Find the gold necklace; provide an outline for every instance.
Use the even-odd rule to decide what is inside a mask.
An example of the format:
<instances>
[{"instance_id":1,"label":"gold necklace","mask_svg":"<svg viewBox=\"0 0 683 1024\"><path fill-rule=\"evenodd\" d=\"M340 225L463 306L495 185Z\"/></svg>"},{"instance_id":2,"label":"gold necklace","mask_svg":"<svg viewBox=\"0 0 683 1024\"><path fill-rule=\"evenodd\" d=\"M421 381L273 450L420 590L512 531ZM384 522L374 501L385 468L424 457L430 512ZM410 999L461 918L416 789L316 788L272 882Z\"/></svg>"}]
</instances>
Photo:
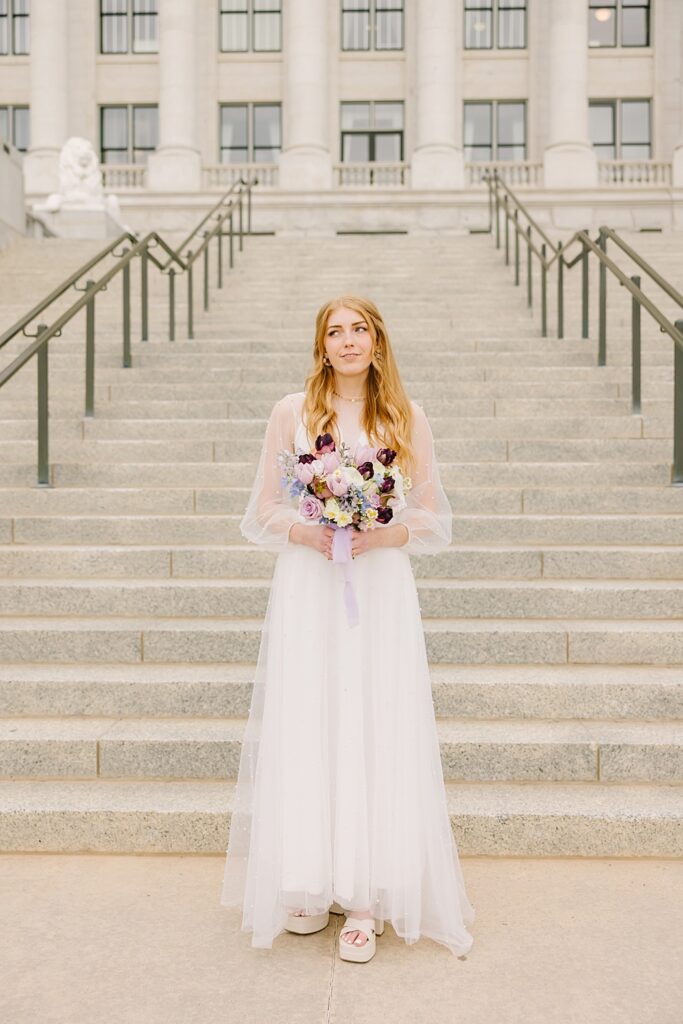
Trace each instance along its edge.
<instances>
[{"instance_id":1,"label":"gold necklace","mask_svg":"<svg viewBox=\"0 0 683 1024\"><path fill-rule=\"evenodd\" d=\"M333 393L338 397L342 398L344 400L354 403L360 402L365 400L364 397L360 398L350 398L343 396L338 393L333 389Z\"/></svg>"}]
</instances>

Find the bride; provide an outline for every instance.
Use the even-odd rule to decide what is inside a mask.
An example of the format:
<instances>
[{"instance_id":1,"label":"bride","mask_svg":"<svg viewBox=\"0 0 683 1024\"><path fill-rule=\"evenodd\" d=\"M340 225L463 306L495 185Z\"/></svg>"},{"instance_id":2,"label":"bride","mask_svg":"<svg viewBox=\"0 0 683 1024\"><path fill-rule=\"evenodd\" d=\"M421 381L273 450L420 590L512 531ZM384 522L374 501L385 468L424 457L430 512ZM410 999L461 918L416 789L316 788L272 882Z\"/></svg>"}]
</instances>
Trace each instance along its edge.
<instances>
[{"instance_id":1,"label":"bride","mask_svg":"<svg viewBox=\"0 0 683 1024\"><path fill-rule=\"evenodd\" d=\"M302 392L285 395L271 411L249 500L240 528L244 538L277 555L271 584L233 802L221 904L243 909L241 930L252 934L252 947L269 947L283 930L309 934L327 926L330 911L347 915L338 940L341 959L368 961L387 921L408 945L427 936L462 957L475 941L465 926L475 919L466 891L448 811L417 590L409 554L435 554L450 545L452 512L441 484L430 426L424 411L405 393L383 319L372 301L347 294L324 304L317 314L312 368ZM303 518L286 493L277 459L279 451L310 452L323 432L357 453L368 446L393 448L396 463L413 482L404 506L390 521L367 531L352 530L352 572L359 615L359 623L350 626L345 609L343 566L332 560L333 528Z\"/></svg>"}]
</instances>

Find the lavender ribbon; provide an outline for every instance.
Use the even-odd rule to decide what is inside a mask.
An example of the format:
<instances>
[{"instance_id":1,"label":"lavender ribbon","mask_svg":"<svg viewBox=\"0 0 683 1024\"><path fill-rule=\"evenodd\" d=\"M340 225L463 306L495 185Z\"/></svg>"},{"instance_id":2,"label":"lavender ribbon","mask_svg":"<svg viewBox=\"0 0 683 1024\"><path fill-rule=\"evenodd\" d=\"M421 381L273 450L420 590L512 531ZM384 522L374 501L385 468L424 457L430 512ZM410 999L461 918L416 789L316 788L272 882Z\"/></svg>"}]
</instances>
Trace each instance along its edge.
<instances>
[{"instance_id":1,"label":"lavender ribbon","mask_svg":"<svg viewBox=\"0 0 683 1024\"><path fill-rule=\"evenodd\" d=\"M332 561L343 565L344 585L344 597L348 622L351 627L358 625L359 619L359 613L353 581L352 564L351 527L341 528L337 527L334 532L332 550Z\"/></svg>"}]
</instances>

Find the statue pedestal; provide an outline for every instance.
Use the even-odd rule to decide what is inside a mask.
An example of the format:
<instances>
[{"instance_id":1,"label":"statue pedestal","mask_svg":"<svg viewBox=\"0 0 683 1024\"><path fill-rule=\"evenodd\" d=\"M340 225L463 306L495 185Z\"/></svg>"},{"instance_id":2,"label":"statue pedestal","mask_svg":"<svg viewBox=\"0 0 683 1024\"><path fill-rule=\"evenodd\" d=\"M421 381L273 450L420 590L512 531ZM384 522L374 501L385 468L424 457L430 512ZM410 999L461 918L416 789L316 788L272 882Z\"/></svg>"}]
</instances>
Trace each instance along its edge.
<instances>
[{"instance_id":1,"label":"statue pedestal","mask_svg":"<svg viewBox=\"0 0 683 1024\"><path fill-rule=\"evenodd\" d=\"M70 203L64 200L58 210L51 209L49 203L34 203L32 210L58 236L68 238L97 239L107 239L117 237L124 230L121 225L102 204L90 204Z\"/></svg>"}]
</instances>

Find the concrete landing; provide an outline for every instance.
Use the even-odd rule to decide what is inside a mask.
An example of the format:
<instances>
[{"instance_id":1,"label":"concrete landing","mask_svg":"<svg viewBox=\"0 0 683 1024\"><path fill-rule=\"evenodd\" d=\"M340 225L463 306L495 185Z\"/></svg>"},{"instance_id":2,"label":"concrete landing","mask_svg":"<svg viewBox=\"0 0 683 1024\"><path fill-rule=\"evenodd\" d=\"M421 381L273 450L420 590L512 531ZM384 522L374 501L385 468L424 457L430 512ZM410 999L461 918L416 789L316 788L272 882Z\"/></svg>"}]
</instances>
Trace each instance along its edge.
<instances>
[{"instance_id":1,"label":"concrete landing","mask_svg":"<svg viewBox=\"0 0 683 1024\"><path fill-rule=\"evenodd\" d=\"M239 931L241 914L219 905L224 856L0 855L0 905L2 909L0 1020L9 1024L279 1024L458 1024L679 1024L683 992L683 863L673 860L461 859L468 891L476 912L474 947L464 962L426 938L409 947L387 926L370 964L347 964L337 959L337 937L344 918L332 916L327 930L308 937L282 933L271 950L252 950L249 937Z\"/></svg>"}]
</instances>

